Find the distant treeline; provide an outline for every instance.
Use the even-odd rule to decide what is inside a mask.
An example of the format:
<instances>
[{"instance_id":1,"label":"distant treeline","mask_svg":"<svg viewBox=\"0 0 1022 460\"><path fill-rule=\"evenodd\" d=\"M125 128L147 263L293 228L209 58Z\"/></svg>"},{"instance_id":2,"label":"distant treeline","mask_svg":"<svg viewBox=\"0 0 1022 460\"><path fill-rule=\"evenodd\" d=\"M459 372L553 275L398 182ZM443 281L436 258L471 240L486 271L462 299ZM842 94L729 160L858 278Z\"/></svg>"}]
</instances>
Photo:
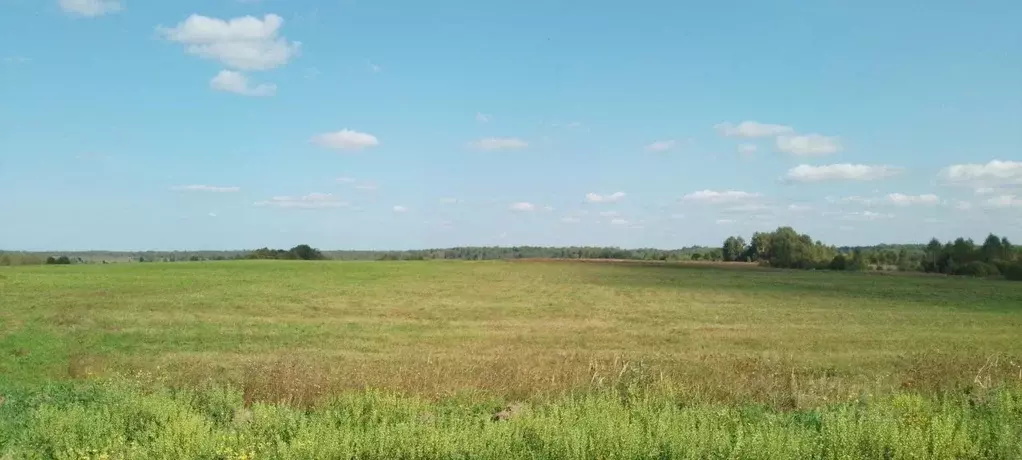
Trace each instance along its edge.
<instances>
[{"instance_id":1,"label":"distant treeline","mask_svg":"<svg viewBox=\"0 0 1022 460\"><path fill-rule=\"evenodd\" d=\"M847 270L885 270L918 271L951 275L986 277L1003 276L1012 280L1022 280L1022 248L1015 248L1007 238L991 234L978 246L973 240L960 237L953 241L942 244L935 237L927 245L879 246L872 247L840 248L826 245L806 234L798 234L792 227L781 227L774 231L754 233L748 244L740 235L726 238L720 250L723 261L748 261L779 268Z\"/></svg>"},{"instance_id":2,"label":"distant treeline","mask_svg":"<svg viewBox=\"0 0 1022 460\"><path fill-rule=\"evenodd\" d=\"M72 263L157 262L254 259L314 260L321 259L346 260L431 260L438 259L483 260L531 258L584 259L621 259L675 261L698 259L721 260L719 248L696 247L668 250L650 248L626 249L615 247L541 247L527 246L505 247L467 247L390 251L322 251L306 245L299 245L289 250L265 248L252 250L216 251L161 251L127 252L98 251L53 253L31 252L0 252L0 265L28 265L45 263L48 257L66 257Z\"/></svg>"},{"instance_id":3,"label":"distant treeline","mask_svg":"<svg viewBox=\"0 0 1022 460\"><path fill-rule=\"evenodd\" d=\"M650 248L626 249L615 247L549 247L527 246L503 247L470 247L393 251L323 251L304 244L286 250L265 248L252 250L216 251L167 251L121 252L99 251L55 253L25 252L0 252L0 265L61 264L135 262L165 262L254 259L313 260L477 260L543 258L564 259L614 259L660 261L684 261L693 260L758 262L772 267L801 269L918 271L969 276L1003 276L1010 279L1022 279L1022 252L1005 238L990 234L981 246L969 239L961 238L942 244L934 238L929 244L885 245L854 247L829 246L789 227L781 227L774 231L754 233L748 243L740 236L731 236L718 248L696 246L669 250Z\"/></svg>"}]
</instances>

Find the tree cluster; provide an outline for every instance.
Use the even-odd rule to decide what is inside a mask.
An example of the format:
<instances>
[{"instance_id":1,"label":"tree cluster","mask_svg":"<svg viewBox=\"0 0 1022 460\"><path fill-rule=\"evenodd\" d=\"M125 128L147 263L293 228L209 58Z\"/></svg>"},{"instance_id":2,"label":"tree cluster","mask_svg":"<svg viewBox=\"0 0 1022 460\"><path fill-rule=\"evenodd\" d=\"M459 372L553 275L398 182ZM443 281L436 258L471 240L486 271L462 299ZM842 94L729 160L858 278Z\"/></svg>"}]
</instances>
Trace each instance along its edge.
<instances>
[{"instance_id":1,"label":"tree cluster","mask_svg":"<svg viewBox=\"0 0 1022 460\"><path fill-rule=\"evenodd\" d=\"M969 276L994 276L1003 275L1009 279L1022 280L1022 259L1019 255L1019 251L1010 242L1006 237L999 237L991 233L981 245L977 246L973 240L959 237L953 241L942 244L936 238L932 239L926 247L921 265L922 270L927 272Z\"/></svg>"},{"instance_id":2,"label":"tree cluster","mask_svg":"<svg viewBox=\"0 0 1022 460\"><path fill-rule=\"evenodd\" d=\"M741 261L756 262L776 268L795 268L799 269L822 268L829 268L838 254L837 249L814 240L807 234L799 234L791 227L780 227L772 232L757 232L753 234L751 241L747 244L741 236L733 236L726 239L721 249L723 261Z\"/></svg>"},{"instance_id":3,"label":"tree cluster","mask_svg":"<svg viewBox=\"0 0 1022 460\"><path fill-rule=\"evenodd\" d=\"M305 244L300 244L288 250L278 249L260 248L244 256L247 259L267 259L290 260L326 260L327 258L322 252Z\"/></svg>"},{"instance_id":4,"label":"tree cluster","mask_svg":"<svg viewBox=\"0 0 1022 460\"><path fill-rule=\"evenodd\" d=\"M1005 238L990 234L982 245L978 246L970 239L961 238L942 244L934 238L927 246L914 245L837 248L813 240L809 235L799 234L790 227L781 227L770 233L756 232L748 244L741 236L731 236L724 241L720 250L724 261L748 261L779 268L847 270L884 270L921 271L954 275L985 277L1003 275L1007 279L1022 280L1022 258L1019 251Z\"/></svg>"},{"instance_id":5,"label":"tree cluster","mask_svg":"<svg viewBox=\"0 0 1022 460\"><path fill-rule=\"evenodd\" d=\"M67 255L62 255L58 257L49 256L46 260L44 264L51 265L68 265L73 264L71 260Z\"/></svg>"}]
</instances>

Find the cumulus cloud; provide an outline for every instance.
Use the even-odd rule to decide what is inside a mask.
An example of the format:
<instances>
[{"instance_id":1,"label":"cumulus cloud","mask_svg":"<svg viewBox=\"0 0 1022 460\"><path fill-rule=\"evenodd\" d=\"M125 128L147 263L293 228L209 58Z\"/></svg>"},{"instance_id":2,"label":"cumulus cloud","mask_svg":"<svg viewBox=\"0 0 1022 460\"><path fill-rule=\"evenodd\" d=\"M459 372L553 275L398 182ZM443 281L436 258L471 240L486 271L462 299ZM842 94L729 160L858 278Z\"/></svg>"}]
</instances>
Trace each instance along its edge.
<instances>
[{"instance_id":1,"label":"cumulus cloud","mask_svg":"<svg viewBox=\"0 0 1022 460\"><path fill-rule=\"evenodd\" d=\"M992 194L997 188L1008 188L1022 186L1022 162L993 160L985 164L958 164L949 166L941 170L938 175L939 181L946 185L970 187L974 188L977 194Z\"/></svg>"},{"instance_id":2,"label":"cumulus cloud","mask_svg":"<svg viewBox=\"0 0 1022 460\"><path fill-rule=\"evenodd\" d=\"M806 183L836 181L873 181L888 178L901 173L901 168L885 165L868 165L843 163L845 164L836 164L816 166L803 164L790 169L784 179L789 182L801 182Z\"/></svg>"},{"instance_id":3,"label":"cumulus cloud","mask_svg":"<svg viewBox=\"0 0 1022 460\"><path fill-rule=\"evenodd\" d=\"M656 152L660 152L669 150L675 147L677 141L673 140L666 140L662 141L656 141L646 146L646 150Z\"/></svg>"},{"instance_id":4,"label":"cumulus cloud","mask_svg":"<svg viewBox=\"0 0 1022 460\"><path fill-rule=\"evenodd\" d=\"M738 204L755 200L763 196L759 193L731 190L720 191L708 190L702 190L690 193L682 197L682 200L690 202L710 204Z\"/></svg>"},{"instance_id":5,"label":"cumulus cloud","mask_svg":"<svg viewBox=\"0 0 1022 460\"><path fill-rule=\"evenodd\" d=\"M335 132L317 135L312 138L311 142L322 147L339 150L358 150L379 145L378 139L374 136L370 134L347 129Z\"/></svg>"},{"instance_id":6,"label":"cumulus cloud","mask_svg":"<svg viewBox=\"0 0 1022 460\"><path fill-rule=\"evenodd\" d=\"M404 213L408 211L408 208L404 206L400 205L396 205L392 207L392 210L397 213Z\"/></svg>"},{"instance_id":7,"label":"cumulus cloud","mask_svg":"<svg viewBox=\"0 0 1022 460\"><path fill-rule=\"evenodd\" d=\"M528 147L528 143L522 139L514 138L498 138L493 137L489 138L484 138L470 143L470 146L475 149L485 151L522 149Z\"/></svg>"},{"instance_id":8,"label":"cumulus cloud","mask_svg":"<svg viewBox=\"0 0 1022 460\"><path fill-rule=\"evenodd\" d=\"M837 137L825 136L818 134L809 134L805 135L779 136L776 140L776 145L778 150L798 156L805 156L826 155L836 153L841 149L840 143Z\"/></svg>"},{"instance_id":9,"label":"cumulus cloud","mask_svg":"<svg viewBox=\"0 0 1022 460\"><path fill-rule=\"evenodd\" d=\"M940 203L940 198L934 194L910 195L899 193L891 193L886 196L886 199L889 203L900 206L927 205L935 205Z\"/></svg>"},{"instance_id":10,"label":"cumulus cloud","mask_svg":"<svg viewBox=\"0 0 1022 460\"><path fill-rule=\"evenodd\" d=\"M241 187L231 186L227 187L204 185L184 185L182 186L178 186L172 187L173 190L182 191L195 191L204 192L227 193L239 192Z\"/></svg>"},{"instance_id":11,"label":"cumulus cloud","mask_svg":"<svg viewBox=\"0 0 1022 460\"><path fill-rule=\"evenodd\" d=\"M86 17L95 17L120 11L123 9L120 1L116 0L59 0L59 6L65 12Z\"/></svg>"},{"instance_id":12,"label":"cumulus cloud","mask_svg":"<svg viewBox=\"0 0 1022 460\"><path fill-rule=\"evenodd\" d=\"M251 16L247 16L225 20L194 14L173 28L157 27L157 31L167 39L185 45L186 52L203 58L217 60L232 69L252 71L273 69L287 64L300 50L300 42L290 42L278 34L284 21L279 15L267 14L261 19Z\"/></svg>"},{"instance_id":13,"label":"cumulus cloud","mask_svg":"<svg viewBox=\"0 0 1022 460\"><path fill-rule=\"evenodd\" d=\"M615 202L619 201L625 197L626 193L620 191L607 195L603 195L591 192L586 194L586 201L593 203L602 203Z\"/></svg>"},{"instance_id":14,"label":"cumulus cloud","mask_svg":"<svg viewBox=\"0 0 1022 460\"><path fill-rule=\"evenodd\" d=\"M245 75L238 72L227 70L221 70L210 82L210 87L215 90L229 92L249 96L272 96L276 94L277 87L273 84L258 84L253 86Z\"/></svg>"},{"instance_id":15,"label":"cumulus cloud","mask_svg":"<svg viewBox=\"0 0 1022 460\"><path fill-rule=\"evenodd\" d=\"M348 205L346 202L342 201L328 193L312 193L302 196L277 196L267 200L256 202L255 206L301 209L309 209L332 208L344 207Z\"/></svg>"},{"instance_id":16,"label":"cumulus cloud","mask_svg":"<svg viewBox=\"0 0 1022 460\"><path fill-rule=\"evenodd\" d=\"M529 212L533 211L537 208L534 204L526 202L518 202L510 205L510 210L517 211L525 212Z\"/></svg>"},{"instance_id":17,"label":"cumulus cloud","mask_svg":"<svg viewBox=\"0 0 1022 460\"><path fill-rule=\"evenodd\" d=\"M755 121L743 121L736 125L729 122L719 123L713 127L722 135L728 137L754 138L763 137L771 137L794 132L792 127L784 125L763 123Z\"/></svg>"}]
</instances>

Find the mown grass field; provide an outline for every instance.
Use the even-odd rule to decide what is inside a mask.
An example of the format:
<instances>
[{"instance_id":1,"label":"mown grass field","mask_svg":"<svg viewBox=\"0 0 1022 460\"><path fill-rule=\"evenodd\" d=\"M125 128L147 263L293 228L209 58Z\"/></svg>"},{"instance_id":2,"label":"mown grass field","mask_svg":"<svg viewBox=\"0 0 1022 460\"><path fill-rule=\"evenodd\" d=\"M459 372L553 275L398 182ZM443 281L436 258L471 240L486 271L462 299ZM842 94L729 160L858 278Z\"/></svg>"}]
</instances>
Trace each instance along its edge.
<instances>
[{"instance_id":1,"label":"mown grass field","mask_svg":"<svg viewBox=\"0 0 1022 460\"><path fill-rule=\"evenodd\" d=\"M45 266L0 269L0 423L0 456L79 457L104 454L134 458L340 457L377 458L843 458L906 458L916 452L927 458L1018 458L1022 447L1022 283L938 277L790 271L666 264L542 262L321 262L241 261L197 263ZM490 422L492 414L510 402L528 407L504 421Z\"/></svg>"}]
</instances>

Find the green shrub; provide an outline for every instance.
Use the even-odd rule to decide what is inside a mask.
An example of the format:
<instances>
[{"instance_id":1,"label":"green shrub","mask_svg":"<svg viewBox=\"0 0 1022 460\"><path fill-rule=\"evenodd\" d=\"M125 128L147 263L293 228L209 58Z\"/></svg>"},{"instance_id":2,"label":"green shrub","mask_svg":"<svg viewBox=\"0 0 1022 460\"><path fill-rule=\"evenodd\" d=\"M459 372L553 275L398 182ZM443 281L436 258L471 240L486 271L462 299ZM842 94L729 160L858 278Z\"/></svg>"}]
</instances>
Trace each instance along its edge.
<instances>
[{"instance_id":1,"label":"green shrub","mask_svg":"<svg viewBox=\"0 0 1022 460\"><path fill-rule=\"evenodd\" d=\"M954 274L964 276L983 277L996 276L1000 275L1000 272L996 266L987 262L977 261L971 261L956 268Z\"/></svg>"},{"instance_id":2,"label":"green shrub","mask_svg":"<svg viewBox=\"0 0 1022 460\"><path fill-rule=\"evenodd\" d=\"M1007 280L1018 281L1022 281L1022 261L1018 261L1013 264L1009 265L1003 272L1004 276Z\"/></svg>"}]
</instances>

